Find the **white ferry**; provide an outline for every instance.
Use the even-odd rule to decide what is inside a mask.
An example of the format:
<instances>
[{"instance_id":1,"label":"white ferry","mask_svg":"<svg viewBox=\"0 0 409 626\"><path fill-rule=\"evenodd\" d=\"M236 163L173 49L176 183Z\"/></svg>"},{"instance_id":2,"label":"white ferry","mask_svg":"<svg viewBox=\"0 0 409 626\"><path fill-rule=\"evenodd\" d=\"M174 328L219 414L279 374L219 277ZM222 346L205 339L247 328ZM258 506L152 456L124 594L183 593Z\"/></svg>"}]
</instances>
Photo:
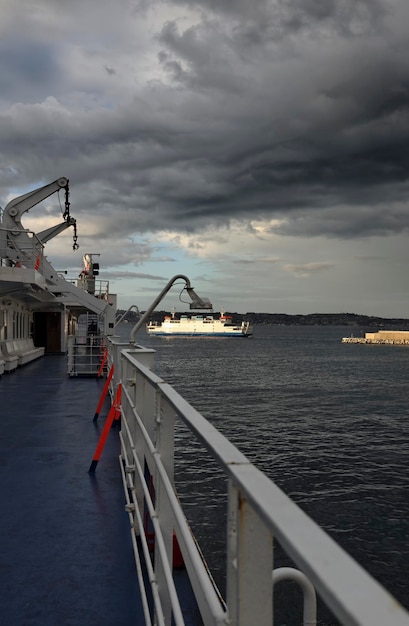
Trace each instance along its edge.
<instances>
[{"instance_id":1,"label":"white ferry","mask_svg":"<svg viewBox=\"0 0 409 626\"><path fill-rule=\"evenodd\" d=\"M240 451L175 390L155 373L155 351L137 344L136 336L172 285L183 283L193 310L213 309L209 301L198 296L185 275L174 276L131 330L127 341L115 334L116 299L106 282L99 280L99 255L84 255L84 271L71 280L55 270L44 254L45 243L69 227L74 227L74 250L78 247L75 221L69 214L68 179L61 179L10 201L0 215L0 341L1 453L0 476L2 556L2 589L0 609L3 624L53 626L57 624L112 626L198 626L273 626L275 605L287 602L286 581L295 581L304 591L300 601L304 624L317 625L316 592L339 624L346 626L409 626L409 613ZM225 481L224 507L226 523L225 590L219 590L190 527L174 480L181 463L179 434L181 425L189 431L189 438L198 442ZM23 214L59 190L66 190L64 221L39 233L23 228ZM289 567L275 567L273 556L278 543ZM207 324L234 330L227 316ZM201 502L197 521L204 536L206 531ZM97 418L104 409L105 397L110 407L105 419ZM250 422L257 405L252 405L246 417ZM196 477L198 494L202 483L198 472ZM284 585L281 595L275 593L276 585ZM209 384L208 401L215 403ZM95 379L107 377L100 386Z\"/></svg>"},{"instance_id":2,"label":"white ferry","mask_svg":"<svg viewBox=\"0 0 409 626\"><path fill-rule=\"evenodd\" d=\"M154 335L169 336L167 335L190 336L201 336L212 337L216 336L231 337L248 337L253 334L253 330L248 321L242 321L241 324L234 324L232 320L232 316L225 314L222 309L219 318L212 315L190 315L183 314L176 318L174 310L171 316L166 316L162 322L150 321L146 327L147 333Z\"/></svg>"}]
</instances>

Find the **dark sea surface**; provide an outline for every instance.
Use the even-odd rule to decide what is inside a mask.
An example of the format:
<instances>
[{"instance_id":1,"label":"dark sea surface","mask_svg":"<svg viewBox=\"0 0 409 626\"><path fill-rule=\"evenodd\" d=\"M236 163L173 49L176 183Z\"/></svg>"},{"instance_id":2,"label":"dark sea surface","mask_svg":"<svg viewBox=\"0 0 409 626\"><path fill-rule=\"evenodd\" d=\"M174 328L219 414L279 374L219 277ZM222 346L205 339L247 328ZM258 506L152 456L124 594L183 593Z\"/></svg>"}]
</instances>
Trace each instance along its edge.
<instances>
[{"instance_id":1,"label":"dark sea surface","mask_svg":"<svg viewBox=\"0 0 409 626\"><path fill-rule=\"evenodd\" d=\"M366 330L347 327L255 326L253 338L213 338L149 337L142 330L138 342L157 350L155 371L175 388L326 531L409 610L409 445L408 400L409 347L342 344L341 337ZM220 588L224 590L225 510L225 481L213 464L207 461L200 448L183 428L179 428L177 457L180 465L176 475L177 485L189 519ZM276 623L282 624L302 623L292 615L283 614ZM275 566L291 565L278 549L275 556ZM320 608L320 625L337 623ZM130 324L122 326L121 334L131 330ZM293 597L289 603L299 604Z\"/></svg>"}]
</instances>

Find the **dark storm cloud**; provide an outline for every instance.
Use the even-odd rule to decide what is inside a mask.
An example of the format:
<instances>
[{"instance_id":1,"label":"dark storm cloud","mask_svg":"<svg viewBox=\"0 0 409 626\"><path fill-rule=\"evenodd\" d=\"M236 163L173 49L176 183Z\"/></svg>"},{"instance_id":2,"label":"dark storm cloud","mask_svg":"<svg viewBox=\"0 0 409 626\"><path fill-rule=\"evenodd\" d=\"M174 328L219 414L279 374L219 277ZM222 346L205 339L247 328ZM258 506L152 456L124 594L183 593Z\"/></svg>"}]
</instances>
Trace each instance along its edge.
<instances>
[{"instance_id":1,"label":"dark storm cloud","mask_svg":"<svg viewBox=\"0 0 409 626\"><path fill-rule=\"evenodd\" d=\"M173 4L183 6L196 6L207 12L210 18L227 17L238 22L235 26L235 37L242 37L242 44L246 40L250 43L260 43L265 37L276 39L280 39L285 36L323 27L333 32L348 36L376 30L382 18L388 13L389 5L382 0L257 0L251 3L246 0L220 0L172 0Z\"/></svg>"},{"instance_id":2,"label":"dark storm cloud","mask_svg":"<svg viewBox=\"0 0 409 626\"><path fill-rule=\"evenodd\" d=\"M172 2L168 6L198 7L202 17L186 25L172 18L158 28L155 40L158 50L158 69L164 70L164 80L154 78L125 98L111 104L112 94L105 94L103 104L71 109L68 96L59 99L48 86L56 73L56 63L47 47L32 43L7 56L12 62L1 78L10 89L13 73L20 79L14 93L15 104L0 113L0 141L2 146L0 190L2 198L14 186L66 176L72 180L76 211L98 214L101 234L108 231L113 235L166 229L196 232L211 224L227 224L233 219L281 218L277 233L300 236L324 235L341 238L396 233L407 229L409 110L409 46L394 11L406 5L379 0L292 0L269 2L199 0L195 2ZM108 82L119 80L122 70L113 50L100 69ZM76 84L74 69L70 76L73 94L93 91L82 75ZM36 99L38 85L42 85L43 100ZM100 83L94 83L95 93L101 93Z\"/></svg>"},{"instance_id":3,"label":"dark storm cloud","mask_svg":"<svg viewBox=\"0 0 409 626\"><path fill-rule=\"evenodd\" d=\"M168 23L162 31L160 40L168 50L162 54L161 61L174 80L196 91L212 90L215 99L230 92L231 116L241 117L243 125L230 134L224 155L218 154L218 164L224 183L224 194L208 195L204 205L197 196L190 199L199 212L229 216L230 210L240 217L274 214L292 216L303 210L313 211L309 221L310 229L303 232L304 222L298 219L281 228L280 233L297 234L325 234L341 236L397 232L407 228L406 205L395 210L393 203L405 201L407 194L408 152L405 147L408 140L409 67L406 55L402 55L402 42L394 40L385 23L392 6L379 2L311 2L256 3L251 14L247 4L233 3L197 2L201 7L213 9L215 22L210 19L179 34L176 23ZM223 11L234 19L239 12L242 21L227 33L221 27L217 39L213 35L220 25L215 16ZM261 66L264 85L239 68L240 59L244 68L264 55ZM298 46L291 36L302 31L322 46L322 54L318 48L309 51L308 38ZM349 219L344 220L337 212L344 204L356 207ZM274 91L274 80L283 93L278 104ZM275 43L279 39L286 44L281 48L268 48L267 43ZM273 73L278 56L283 69L281 75ZM289 84L300 79L304 83L299 90ZM240 103L235 102L234 91L239 92ZM301 74L308 72L308 82ZM257 36L250 37L252 27ZM287 69L287 81L282 78Z\"/></svg>"},{"instance_id":4,"label":"dark storm cloud","mask_svg":"<svg viewBox=\"0 0 409 626\"><path fill-rule=\"evenodd\" d=\"M59 74L57 58L58 52L55 46L34 40L21 40L20 38L7 36L0 39L0 101L9 97L20 100L36 102L43 92L51 88L55 89L56 84L59 80Z\"/></svg>"}]
</instances>

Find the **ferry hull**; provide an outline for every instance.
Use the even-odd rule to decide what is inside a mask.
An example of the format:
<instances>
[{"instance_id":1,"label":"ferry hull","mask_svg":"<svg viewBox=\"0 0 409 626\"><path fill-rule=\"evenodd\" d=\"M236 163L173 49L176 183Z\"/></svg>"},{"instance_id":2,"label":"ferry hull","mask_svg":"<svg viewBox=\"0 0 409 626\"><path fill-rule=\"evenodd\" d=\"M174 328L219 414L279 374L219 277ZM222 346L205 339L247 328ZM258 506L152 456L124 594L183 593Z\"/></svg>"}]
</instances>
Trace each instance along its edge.
<instances>
[{"instance_id":1,"label":"ferry hull","mask_svg":"<svg viewBox=\"0 0 409 626\"><path fill-rule=\"evenodd\" d=\"M245 338L249 337L253 333L235 332L212 332L210 333L198 331L199 332L189 331L185 331L177 332L171 331L153 330L147 329L148 334L152 335L161 336L173 336L196 337L245 337Z\"/></svg>"},{"instance_id":2,"label":"ferry hull","mask_svg":"<svg viewBox=\"0 0 409 626\"><path fill-rule=\"evenodd\" d=\"M211 315L204 316L198 315L190 317L182 314L180 318L166 316L164 320L160 323L156 322L151 322L145 327L148 334L160 336L218 337L248 337L252 335L252 328L249 322L243 321L239 324L236 324L231 321L231 316L227 316L223 313L219 318L215 318Z\"/></svg>"}]
</instances>

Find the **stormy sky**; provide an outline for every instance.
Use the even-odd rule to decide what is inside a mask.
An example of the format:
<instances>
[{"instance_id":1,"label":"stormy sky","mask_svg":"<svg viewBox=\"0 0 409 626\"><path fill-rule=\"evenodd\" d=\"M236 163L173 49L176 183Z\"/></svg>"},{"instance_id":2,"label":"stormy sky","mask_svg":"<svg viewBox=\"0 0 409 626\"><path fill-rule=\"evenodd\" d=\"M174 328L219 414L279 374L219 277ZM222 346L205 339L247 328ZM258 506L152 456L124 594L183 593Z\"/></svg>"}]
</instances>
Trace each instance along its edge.
<instances>
[{"instance_id":1,"label":"stormy sky","mask_svg":"<svg viewBox=\"0 0 409 626\"><path fill-rule=\"evenodd\" d=\"M67 269L73 275L80 270L82 253L100 252L101 274L108 277L123 309L134 303L144 310L173 275L186 273L199 293L212 299L216 309L286 313L351 312L388 317L409 317L408 245L409 15L408 0L165 0L120 0L104 3L94 0L0 0L0 206L13 197L64 176L70 179L71 212L78 222L80 251L72 252L70 231L49 243L45 251L57 269ZM23 225L38 231L60 220L60 203L56 194L28 214ZM160 308L177 307L179 288L175 288Z\"/></svg>"}]
</instances>

